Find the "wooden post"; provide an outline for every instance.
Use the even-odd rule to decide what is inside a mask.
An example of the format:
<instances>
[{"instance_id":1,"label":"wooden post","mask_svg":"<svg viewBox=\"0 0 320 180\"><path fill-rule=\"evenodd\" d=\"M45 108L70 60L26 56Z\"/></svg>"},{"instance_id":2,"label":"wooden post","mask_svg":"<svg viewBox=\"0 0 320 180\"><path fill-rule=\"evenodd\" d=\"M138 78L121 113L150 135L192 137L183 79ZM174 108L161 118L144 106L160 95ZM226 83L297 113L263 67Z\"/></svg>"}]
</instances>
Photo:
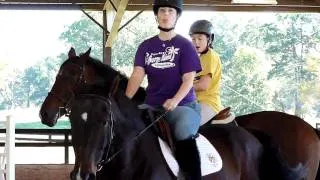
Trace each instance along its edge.
<instances>
[{"instance_id":1,"label":"wooden post","mask_svg":"<svg viewBox=\"0 0 320 180\"><path fill-rule=\"evenodd\" d=\"M117 36L121 21L127 6L129 0L121 0L119 3L115 17L115 19L114 19L110 33L110 35L108 37L106 44L107 47L112 47L113 43Z\"/></svg>"},{"instance_id":2,"label":"wooden post","mask_svg":"<svg viewBox=\"0 0 320 180\"><path fill-rule=\"evenodd\" d=\"M110 65L111 65L111 47L106 47L106 43L109 33L108 35L106 31L103 31L103 63ZM107 10L103 10L103 26L104 26L106 30L108 26L107 27L108 20L107 22L108 13L107 15Z\"/></svg>"},{"instance_id":3,"label":"wooden post","mask_svg":"<svg viewBox=\"0 0 320 180\"><path fill-rule=\"evenodd\" d=\"M8 143L7 148L8 148L6 153L8 154L7 158L6 162L7 162L6 168L7 170L6 179L9 180L15 180L15 162L14 158L15 146L15 125L14 121L11 117L11 115L7 115L9 116L6 116L6 143Z\"/></svg>"}]
</instances>

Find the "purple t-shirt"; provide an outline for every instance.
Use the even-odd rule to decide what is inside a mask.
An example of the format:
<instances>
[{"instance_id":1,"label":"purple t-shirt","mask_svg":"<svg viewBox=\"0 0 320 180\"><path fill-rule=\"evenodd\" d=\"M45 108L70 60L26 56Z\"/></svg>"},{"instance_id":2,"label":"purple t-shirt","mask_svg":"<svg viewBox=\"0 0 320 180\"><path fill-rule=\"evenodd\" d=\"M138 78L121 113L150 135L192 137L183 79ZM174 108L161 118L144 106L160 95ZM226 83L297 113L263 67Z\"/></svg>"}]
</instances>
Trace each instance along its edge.
<instances>
[{"instance_id":1,"label":"purple t-shirt","mask_svg":"<svg viewBox=\"0 0 320 180\"><path fill-rule=\"evenodd\" d=\"M179 89L182 83L182 75L186 73L194 71L198 72L201 71L201 66L199 58L195 48L189 40L180 35L177 35L170 40L166 41L161 41L157 35L153 37L144 41L139 47L136 54L134 66L140 66L144 68L148 79L148 86L146 90L147 94L146 98L145 103L154 106L161 106L168 98L173 98ZM194 88L192 88L185 97L178 105L183 105L190 102L196 100Z\"/></svg>"}]
</instances>

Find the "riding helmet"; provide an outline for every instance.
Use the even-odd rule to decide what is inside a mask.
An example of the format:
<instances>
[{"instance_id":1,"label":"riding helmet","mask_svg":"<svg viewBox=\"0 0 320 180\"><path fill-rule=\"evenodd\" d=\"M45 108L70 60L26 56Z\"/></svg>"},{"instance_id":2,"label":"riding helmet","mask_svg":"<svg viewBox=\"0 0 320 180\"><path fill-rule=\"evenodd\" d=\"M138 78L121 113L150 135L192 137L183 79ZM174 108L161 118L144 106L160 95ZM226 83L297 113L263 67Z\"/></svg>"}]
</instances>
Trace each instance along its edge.
<instances>
[{"instance_id":1,"label":"riding helmet","mask_svg":"<svg viewBox=\"0 0 320 180\"><path fill-rule=\"evenodd\" d=\"M213 26L211 22L207 20L199 20L195 22L191 25L189 32L189 35L195 34L196 33L205 34L209 37L211 42L215 39L214 38Z\"/></svg>"},{"instance_id":2,"label":"riding helmet","mask_svg":"<svg viewBox=\"0 0 320 180\"><path fill-rule=\"evenodd\" d=\"M171 7L176 9L178 14L180 15L182 11L183 5L183 0L154 0L153 8L154 14L157 14L159 8L162 7Z\"/></svg>"}]
</instances>

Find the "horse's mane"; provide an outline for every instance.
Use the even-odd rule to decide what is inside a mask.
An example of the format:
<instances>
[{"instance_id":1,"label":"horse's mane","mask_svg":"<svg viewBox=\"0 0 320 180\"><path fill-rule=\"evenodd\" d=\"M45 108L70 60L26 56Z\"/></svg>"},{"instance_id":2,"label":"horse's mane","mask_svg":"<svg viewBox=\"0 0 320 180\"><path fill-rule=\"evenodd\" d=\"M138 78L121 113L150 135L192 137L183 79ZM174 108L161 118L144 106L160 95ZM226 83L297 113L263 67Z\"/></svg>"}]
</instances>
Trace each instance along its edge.
<instances>
[{"instance_id":1,"label":"horse's mane","mask_svg":"<svg viewBox=\"0 0 320 180\"><path fill-rule=\"evenodd\" d=\"M111 78L112 82L116 76L119 76L120 78L120 82L118 88L119 89L123 91L126 89L128 81L128 77L124 74L116 70L110 66L106 64L103 63L95 58L89 57L89 59L88 64L92 65L95 69L96 73L100 76L106 78ZM134 100L141 103L144 101L146 94L146 92L144 88L142 87L140 87L137 92L135 96L134 95Z\"/></svg>"}]
</instances>

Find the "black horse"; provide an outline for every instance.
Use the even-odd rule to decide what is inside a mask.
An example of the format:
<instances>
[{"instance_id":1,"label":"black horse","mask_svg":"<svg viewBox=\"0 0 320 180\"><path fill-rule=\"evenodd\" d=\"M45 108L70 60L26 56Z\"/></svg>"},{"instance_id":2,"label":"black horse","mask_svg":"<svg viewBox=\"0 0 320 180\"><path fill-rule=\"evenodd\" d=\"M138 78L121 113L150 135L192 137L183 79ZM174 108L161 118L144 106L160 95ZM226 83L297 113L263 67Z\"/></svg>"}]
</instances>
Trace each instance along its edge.
<instances>
[{"instance_id":1,"label":"black horse","mask_svg":"<svg viewBox=\"0 0 320 180\"><path fill-rule=\"evenodd\" d=\"M71 174L72 179L77 173L80 168L82 179L106 179L157 180L164 179L168 180L176 178L168 168L160 150L157 133L156 135L141 118L142 112L134 103L125 96L123 91L119 90L112 96L107 98L95 95L81 95L72 101L72 107L70 117L72 128L73 145L75 149L76 159L76 164L74 170ZM259 159L263 152L260 143L253 136L243 129L234 126L224 125L213 126L209 125L201 128L201 133L208 138L216 147L221 154L223 161L223 170L202 178L207 180L238 179L255 180L260 179L259 174ZM102 166L102 169L96 174L98 166Z\"/></svg>"},{"instance_id":2,"label":"black horse","mask_svg":"<svg viewBox=\"0 0 320 180\"><path fill-rule=\"evenodd\" d=\"M112 152L118 149L124 149L112 161L104 166L101 177L107 174L106 177L115 177L115 179L125 178L119 171L119 167L126 169L129 174L125 173L129 179L135 179L136 177L150 179L155 179L159 176L163 175L164 179L174 179L166 167L159 151L156 152L157 147L156 135L148 131L137 141L133 143L127 140L133 138L135 134L146 127L140 116L141 112L136 106L144 101L145 91L141 88L132 100L127 99L123 93L127 83L127 78L108 66L90 57L90 50L78 57L73 48L69 52L69 57L61 66L55 82L50 92L42 105L40 112L40 116L43 123L49 126L54 126L58 118L67 112L72 107L72 103L75 97L80 94L87 93L103 96L111 103L106 109L110 110L106 123L114 122L115 128L105 127L103 137L108 139L106 135L114 130L116 135L109 147L107 144L108 140L101 140L100 145L106 147ZM288 167L285 161L279 161L278 148L271 148L272 151L262 151L261 145L256 138L240 127L234 127L226 125L214 126L209 125L201 128L200 132L205 136L214 144L221 155L223 160L223 169L217 173L208 176L203 179L263 179L259 174L264 174L265 171L269 171L273 179L287 179L283 177L291 177L291 179L302 179L303 175L304 166L299 166L295 168ZM95 176L96 165L98 164L99 158L106 148L90 149L95 152L77 151L75 146L76 159L81 163L81 170L83 178ZM274 152L269 154L279 164L280 169L274 172L274 166L263 168L266 164L261 159L269 152ZM73 136L74 142L77 137L82 137L81 143L74 145L83 146L78 149L85 149L94 142L89 141L89 137L84 137L77 135L78 129ZM81 113L77 111L73 106L71 122L79 121ZM97 131L88 125L79 127L86 128L79 131L87 131L93 134L103 131ZM98 113L94 113L90 121L97 121L99 119ZM98 157L90 160L88 155ZM89 109L85 108L81 110L89 111ZM74 171L78 171L78 166ZM151 149L155 151L149 151Z\"/></svg>"}]
</instances>

